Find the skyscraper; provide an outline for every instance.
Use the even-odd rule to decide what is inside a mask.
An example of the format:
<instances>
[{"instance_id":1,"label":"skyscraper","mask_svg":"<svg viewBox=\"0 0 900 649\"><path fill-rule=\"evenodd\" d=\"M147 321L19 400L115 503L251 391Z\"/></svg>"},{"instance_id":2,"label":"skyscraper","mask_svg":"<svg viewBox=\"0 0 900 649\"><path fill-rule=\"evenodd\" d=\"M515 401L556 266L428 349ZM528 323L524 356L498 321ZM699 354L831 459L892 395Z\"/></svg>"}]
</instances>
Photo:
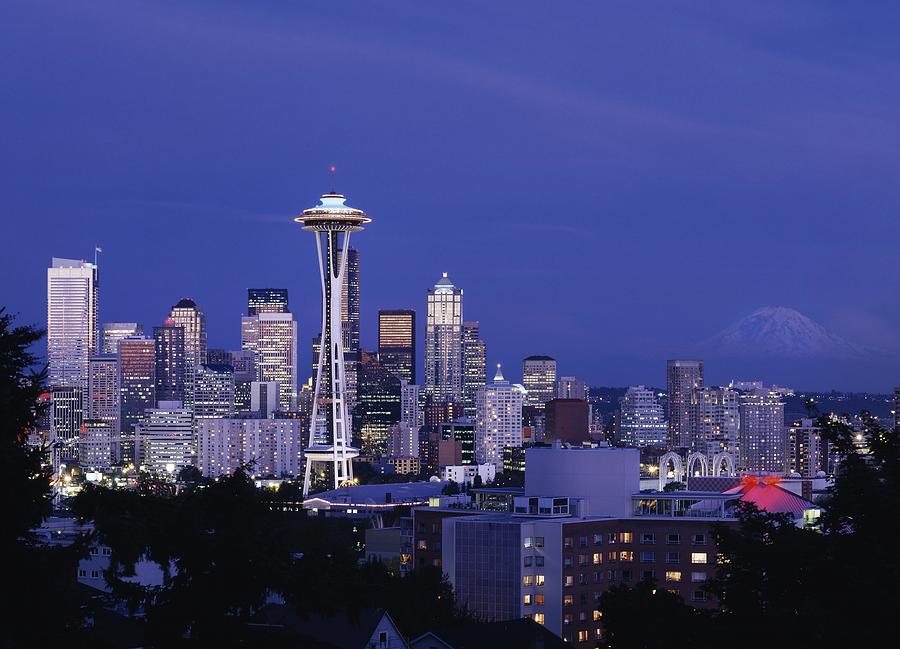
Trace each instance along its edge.
<instances>
[{"instance_id":1,"label":"skyscraper","mask_svg":"<svg viewBox=\"0 0 900 649\"><path fill-rule=\"evenodd\" d=\"M297 323L291 312L283 313L261 313L255 317L257 332L255 359L257 380L263 382L277 382L279 387L279 410L286 411L291 410L296 404L298 378L297 353L297 338L298 334Z\"/></svg>"},{"instance_id":2,"label":"skyscraper","mask_svg":"<svg viewBox=\"0 0 900 649\"><path fill-rule=\"evenodd\" d=\"M786 470L788 461L787 440L784 418L784 403L779 393L765 389L758 389L740 396L740 425L739 448L740 454L739 467L752 471L763 471L782 472Z\"/></svg>"},{"instance_id":3,"label":"skyscraper","mask_svg":"<svg viewBox=\"0 0 900 649\"><path fill-rule=\"evenodd\" d=\"M109 421L92 419L85 419L81 426L78 441L78 457L80 466L84 469L109 469L115 461L113 448L118 439L118 435L114 433L112 426Z\"/></svg>"},{"instance_id":4,"label":"skyscraper","mask_svg":"<svg viewBox=\"0 0 900 649\"><path fill-rule=\"evenodd\" d=\"M553 399L556 395L557 365L556 360L551 357L543 355L534 355L523 359L523 386L527 392L525 404L541 410L549 400Z\"/></svg>"},{"instance_id":5,"label":"skyscraper","mask_svg":"<svg viewBox=\"0 0 900 649\"><path fill-rule=\"evenodd\" d=\"M118 421L119 411L118 358L116 354L103 354L91 357L89 364L89 394L88 407L86 419L96 422L104 422L107 426L105 430L111 435L110 442L110 450L113 462L119 459L119 425Z\"/></svg>"},{"instance_id":6,"label":"skyscraper","mask_svg":"<svg viewBox=\"0 0 900 649\"><path fill-rule=\"evenodd\" d=\"M480 326L479 321L463 322L462 329L463 381L462 388L462 403L465 417L474 418L476 411L476 398L478 389L486 384L486 342L480 338Z\"/></svg>"},{"instance_id":7,"label":"skyscraper","mask_svg":"<svg viewBox=\"0 0 900 649\"><path fill-rule=\"evenodd\" d=\"M455 286L444 272L442 278L428 291L427 302L425 357L426 393L438 402L447 401L460 401L462 397L463 376L462 369L462 354L463 290Z\"/></svg>"},{"instance_id":8,"label":"skyscraper","mask_svg":"<svg viewBox=\"0 0 900 649\"><path fill-rule=\"evenodd\" d=\"M99 288L99 274L97 265L80 260L53 258L47 273L47 341L48 383L50 387L66 387L79 388L83 401L82 408L87 408L89 359L100 351L98 312Z\"/></svg>"},{"instance_id":9,"label":"skyscraper","mask_svg":"<svg viewBox=\"0 0 900 649\"><path fill-rule=\"evenodd\" d=\"M640 447L663 447L666 443L667 429L663 409L653 391L640 385L630 387L620 399L620 410L621 414L618 424L618 441L620 445Z\"/></svg>"},{"instance_id":10,"label":"skyscraper","mask_svg":"<svg viewBox=\"0 0 900 649\"><path fill-rule=\"evenodd\" d=\"M353 478L352 458L358 456L358 450L352 447L346 390L343 324L345 318L342 294L347 270L350 235L363 229L363 225L372 221L364 212L347 206L343 194L329 193L322 196L318 205L304 211L294 220L303 223L303 229L315 233L323 292L321 344L317 369L310 429L310 442L305 451L306 461L304 483L304 497L308 494L313 476L313 464L324 463L330 470L335 489ZM326 385L322 381L325 368L329 368ZM348 285L348 302L352 295L352 288Z\"/></svg>"},{"instance_id":11,"label":"skyscraper","mask_svg":"<svg viewBox=\"0 0 900 649\"><path fill-rule=\"evenodd\" d=\"M248 305L247 316L254 316L263 313L285 313L289 311L288 304L288 290L284 288L247 288L248 298Z\"/></svg>"},{"instance_id":12,"label":"skyscraper","mask_svg":"<svg viewBox=\"0 0 900 649\"><path fill-rule=\"evenodd\" d=\"M691 394L694 389L702 387L704 383L703 372L703 361L697 360L668 360L667 365L668 421L668 443L670 448L690 446L690 420Z\"/></svg>"},{"instance_id":13,"label":"skyscraper","mask_svg":"<svg viewBox=\"0 0 900 649\"><path fill-rule=\"evenodd\" d=\"M169 318L165 322L163 326L154 326L153 331L155 346L155 387L157 400L171 401L175 400L184 402L185 396L185 347L184 326L176 325L173 319Z\"/></svg>"},{"instance_id":14,"label":"skyscraper","mask_svg":"<svg viewBox=\"0 0 900 649\"><path fill-rule=\"evenodd\" d=\"M65 442L73 442L77 439L84 417L82 389L75 387L54 387L51 391L51 438Z\"/></svg>"},{"instance_id":15,"label":"skyscraper","mask_svg":"<svg viewBox=\"0 0 900 649\"><path fill-rule=\"evenodd\" d=\"M235 414L251 412L251 384L257 380L256 372L255 357L253 352L241 349L230 352L232 362L234 369L235 391Z\"/></svg>"},{"instance_id":16,"label":"skyscraper","mask_svg":"<svg viewBox=\"0 0 900 649\"><path fill-rule=\"evenodd\" d=\"M118 350L118 341L125 337L144 336L144 329L142 324L130 322L110 322L108 323L102 323L101 328L102 333L101 338L101 354L116 354Z\"/></svg>"},{"instance_id":17,"label":"skyscraper","mask_svg":"<svg viewBox=\"0 0 900 649\"><path fill-rule=\"evenodd\" d=\"M710 455L724 451L738 457L739 415L739 400L737 391L727 387L715 387L705 386L694 389L691 394L689 448Z\"/></svg>"},{"instance_id":18,"label":"skyscraper","mask_svg":"<svg viewBox=\"0 0 900 649\"><path fill-rule=\"evenodd\" d=\"M564 376L557 378L556 397L563 399L580 399L587 400L589 395L587 384L583 381L573 376Z\"/></svg>"},{"instance_id":19,"label":"skyscraper","mask_svg":"<svg viewBox=\"0 0 900 649\"><path fill-rule=\"evenodd\" d=\"M193 406L196 374L201 365L207 361L207 335L205 315L193 299L183 298L172 309L169 317L175 325L181 325L184 329L185 378L184 398L183 402L184 408L191 410Z\"/></svg>"},{"instance_id":20,"label":"skyscraper","mask_svg":"<svg viewBox=\"0 0 900 649\"><path fill-rule=\"evenodd\" d=\"M135 426L144 420L146 411L156 406L156 369L155 340L143 337L131 337L120 340L118 349L119 389L119 414L121 462L134 462L134 434Z\"/></svg>"},{"instance_id":21,"label":"skyscraper","mask_svg":"<svg viewBox=\"0 0 900 649\"><path fill-rule=\"evenodd\" d=\"M819 471L828 471L829 442L821 436L822 428L812 419L804 418L793 422L787 427L788 459L788 469L806 478L816 477Z\"/></svg>"},{"instance_id":22,"label":"skyscraper","mask_svg":"<svg viewBox=\"0 0 900 649\"><path fill-rule=\"evenodd\" d=\"M356 352L360 345L360 258L358 249L350 248L346 256L346 271L343 276L341 287L341 327L345 352Z\"/></svg>"},{"instance_id":23,"label":"skyscraper","mask_svg":"<svg viewBox=\"0 0 900 649\"><path fill-rule=\"evenodd\" d=\"M401 310L378 310L378 354L381 365L401 378L411 384L415 384L416 366L415 310L410 309Z\"/></svg>"},{"instance_id":24,"label":"skyscraper","mask_svg":"<svg viewBox=\"0 0 900 649\"><path fill-rule=\"evenodd\" d=\"M194 407L194 415L195 421L213 418L225 418L234 416L234 373L232 365L207 365L200 366L197 372Z\"/></svg>"},{"instance_id":25,"label":"skyscraper","mask_svg":"<svg viewBox=\"0 0 900 649\"><path fill-rule=\"evenodd\" d=\"M374 354L361 350L358 371L358 389L357 402L354 410L353 427L361 442L363 454L381 456L386 455L391 426L401 423L402 380L380 364Z\"/></svg>"},{"instance_id":26,"label":"skyscraper","mask_svg":"<svg viewBox=\"0 0 900 649\"><path fill-rule=\"evenodd\" d=\"M479 388L477 395L477 409L475 425L476 442L475 455L477 464L491 463L501 472L503 465L503 448L508 447L522 447L522 410L524 399L524 390L522 386L510 384L504 377L499 364L492 383Z\"/></svg>"},{"instance_id":27,"label":"skyscraper","mask_svg":"<svg viewBox=\"0 0 900 649\"><path fill-rule=\"evenodd\" d=\"M148 409L146 419L137 425L135 433L136 464L145 467L150 473L171 478L176 478L180 470L191 464L195 451L194 421L191 411L184 409L179 401L160 401L157 408Z\"/></svg>"}]
</instances>

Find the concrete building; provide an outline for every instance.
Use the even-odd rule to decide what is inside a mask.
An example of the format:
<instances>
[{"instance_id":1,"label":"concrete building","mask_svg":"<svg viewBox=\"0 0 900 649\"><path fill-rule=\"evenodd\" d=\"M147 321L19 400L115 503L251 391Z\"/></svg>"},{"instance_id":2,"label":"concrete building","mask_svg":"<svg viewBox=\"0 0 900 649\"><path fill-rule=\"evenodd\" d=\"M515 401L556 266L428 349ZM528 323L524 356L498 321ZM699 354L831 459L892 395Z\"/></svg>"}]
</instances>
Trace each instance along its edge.
<instances>
[{"instance_id":1,"label":"concrete building","mask_svg":"<svg viewBox=\"0 0 900 649\"><path fill-rule=\"evenodd\" d=\"M483 484L492 483L496 475L496 468L494 464L488 463L484 464L456 465L440 466L440 476L441 480L456 482L458 484L464 484L469 485L474 483L476 476L480 476Z\"/></svg>"},{"instance_id":2,"label":"concrete building","mask_svg":"<svg viewBox=\"0 0 900 649\"><path fill-rule=\"evenodd\" d=\"M415 384L416 374L416 314L414 309L403 309L399 310L378 310L378 358L380 363L391 372L409 384Z\"/></svg>"},{"instance_id":3,"label":"concrete building","mask_svg":"<svg viewBox=\"0 0 900 649\"><path fill-rule=\"evenodd\" d=\"M157 400L176 401L184 401L186 363L184 329L183 325L176 325L174 319L168 318L162 326L153 327L153 336L155 344L155 385Z\"/></svg>"},{"instance_id":4,"label":"concrete building","mask_svg":"<svg viewBox=\"0 0 900 649\"><path fill-rule=\"evenodd\" d=\"M525 393L523 386L511 384L504 378L499 364L492 383L479 389L477 399L477 408L475 424L476 442L475 452L477 464L492 463L498 470L502 470L503 462L503 448L510 446L522 446L522 410Z\"/></svg>"},{"instance_id":5,"label":"concrete building","mask_svg":"<svg viewBox=\"0 0 900 649\"><path fill-rule=\"evenodd\" d=\"M95 420L106 422L115 439L115 443L112 449L113 461L118 461L119 413L118 359L116 354L103 354L91 357L89 365L89 395L86 419Z\"/></svg>"},{"instance_id":6,"label":"concrete building","mask_svg":"<svg viewBox=\"0 0 900 649\"><path fill-rule=\"evenodd\" d=\"M527 356L523 361L523 385L526 391L525 405L532 406L541 411L547 402L554 398L556 393L557 373L557 361L551 357L542 355Z\"/></svg>"},{"instance_id":7,"label":"concrete building","mask_svg":"<svg viewBox=\"0 0 900 649\"><path fill-rule=\"evenodd\" d=\"M234 373L232 365L212 365L204 364L197 371L195 379L194 414L195 421L204 419L230 417L234 416Z\"/></svg>"},{"instance_id":8,"label":"concrete building","mask_svg":"<svg viewBox=\"0 0 900 649\"><path fill-rule=\"evenodd\" d=\"M813 419L804 418L793 422L787 428L788 470L805 478L815 478L822 472L827 472L828 468L829 445L828 441L822 438L821 429Z\"/></svg>"},{"instance_id":9,"label":"concrete building","mask_svg":"<svg viewBox=\"0 0 900 649\"><path fill-rule=\"evenodd\" d=\"M284 288L247 288L248 304L247 315L252 317L262 313L288 313L288 289Z\"/></svg>"},{"instance_id":10,"label":"concrete building","mask_svg":"<svg viewBox=\"0 0 900 649\"><path fill-rule=\"evenodd\" d=\"M195 452L195 438L193 428L193 413L177 401L160 401L157 408L149 409L145 420L135 426L135 442L136 464L143 467L152 474L169 478L176 478L181 469L192 464Z\"/></svg>"},{"instance_id":11,"label":"concrete building","mask_svg":"<svg viewBox=\"0 0 900 649\"><path fill-rule=\"evenodd\" d=\"M85 419L82 424L78 438L78 457L81 468L86 471L93 470L107 470L112 466L115 460L113 449L118 440L118 434L108 421L93 419Z\"/></svg>"},{"instance_id":12,"label":"concrete building","mask_svg":"<svg viewBox=\"0 0 900 649\"><path fill-rule=\"evenodd\" d=\"M437 402L455 401L460 402L462 398L463 378L462 334L463 314L463 290L455 286L449 278L446 272L433 287L428 290L425 351L425 392Z\"/></svg>"},{"instance_id":13,"label":"concrete building","mask_svg":"<svg viewBox=\"0 0 900 649\"><path fill-rule=\"evenodd\" d=\"M205 314L195 301L189 298L183 298L171 308L169 319L174 326L181 326L184 331L184 397L183 404L185 409L193 411L194 394L196 387L196 376L202 365L207 362L207 335Z\"/></svg>"},{"instance_id":14,"label":"concrete building","mask_svg":"<svg viewBox=\"0 0 900 649\"><path fill-rule=\"evenodd\" d=\"M690 443L690 415L691 395L694 389L702 387L704 383L704 372L703 361L697 360L668 360L667 364L668 424L668 443L670 448L687 447Z\"/></svg>"},{"instance_id":15,"label":"concrete building","mask_svg":"<svg viewBox=\"0 0 900 649\"><path fill-rule=\"evenodd\" d=\"M586 400L573 398L554 398L546 403L544 409L545 416L544 437L546 441L558 440L569 443L579 444L590 440L589 420L590 416L590 408Z\"/></svg>"},{"instance_id":16,"label":"concrete building","mask_svg":"<svg viewBox=\"0 0 900 649\"><path fill-rule=\"evenodd\" d=\"M289 312L265 312L242 318L242 349L252 354L252 366L255 371L255 380L261 382L277 382L279 386L278 410L287 411L293 409L296 403L298 379L297 350L298 327L293 315Z\"/></svg>"},{"instance_id":17,"label":"concrete building","mask_svg":"<svg viewBox=\"0 0 900 649\"><path fill-rule=\"evenodd\" d=\"M387 457L392 458L404 457L419 458L420 453L418 431L413 429L407 424L402 421L390 427L389 436L387 447Z\"/></svg>"},{"instance_id":18,"label":"concrete building","mask_svg":"<svg viewBox=\"0 0 900 649\"><path fill-rule=\"evenodd\" d=\"M629 387L625 394L620 399L620 411L621 415L618 421L618 436L617 440L620 445L639 447L662 447L666 446L667 428L662 407L655 393L641 385Z\"/></svg>"},{"instance_id":19,"label":"concrete building","mask_svg":"<svg viewBox=\"0 0 900 649\"><path fill-rule=\"evenodd\" d=\"M81 388L64 386L51 388L51 439L74 443L77 439L84 418L83 398Z\"/></svg>"},{"instance_id":20,"label":"concrete building","mask_svg":"<svg viewBox=\"0 0 900 649\"><path fill-rule=\"evenodd\" d=\"M762 389L740 395L739 413L740 417L740 433L739 440L740 454L738 463L739 467L751 471L767 471L780 473L786 471L788 459L787 439L784 418L784 402L779 394L766 389Z\"/></svg>"},{"instance_id":21,"label":"concrete building","mask_svg":"<svg viewBox=\"0 0 900 649\"><path fill-rule=\"evenodd\" d=\"M47 379L49 387L69 387L79 389L83 401L82 408L87 410L89 359L100 352L98 311L99 293L99 271L96 263L54 257L47 271Z\"/></svg>"},{"instance_id":22,"label":"concrete building","mask_svg":"<svg viewBox=\"0 0 900 649\"><path fill-rule=\"evenodd\" d=\"M585 382L573 376L564 376L557 379L556 398L565 399L575 399L588 400L588 387Z\"/></svg>"},{"instance_id":23,"label":"concrete building","mask_svg":"<svg viewBox=\"0 0 900 649\"><path fill-rule=\"evenodd\" d=\"M141 337L145 334L143 324L131 322L110 322L101 324L101 354L116 354L118 350L118 343L122 338L129 337Z\"/></svg>"},{"instance_id":24,"label":"concrete building","mask_svg":"<svg viewBox=\"0 0 900 649\"><path fill-rule=\"evenodd\" d=\"M401 422L406 424L413 432L418 433L421 427L424 423L420 397L420 386L406 382L401 379Z\"/></svg>"},{"instance_id":25,"label":"concrete building","mask_svg":"<svg viewBox=\"0 0 900 649\"><path fill-rule=\"evenodd\" d=\"M255 413L257 418L270 419L279 408L279 391L277 382L266 382L252 381L250 389L250 403L249 412Z\"/></svg>"},{"instance_id":26,"label":"concrete building","mask_svg":"<svg viewBox=\"0 0 900 649\"><path fill-rule=\"evenodd\" d=\"M727 452L739 457L738 441L739 435L739 395L737 391L728 387L705 387L696 388L691 394L689 448L712 457L716 453Z\"/></svg>"},{"instance_id":27,"label":"concrete building","mask_svg":"<svg viewBox=\"0 0 900 649\"><path fill-rule=\"evenodd\" d=\"M251 473L256 476L299 476L301 467L303 435L305 431L302 420L298 419L206 419L198 422L197 443L197 465L202 474L209 477L215 477L232 473L243 464L252 463Z\"/></svg>"},{"instance_id":28,"label":"concrete building","mask_svg":"<svg viewBox=\"0 0 900 649\"><path fill-rule=\"evenodd\" d=\"M146 411L155 407L157 402L155 389L156 381L156 367L155 344L153 339L142 337L128 337L119 341L118 354L119 410L120 450L122 462L130 463L135 461L135 427L144 420Z\"/></svg>"},{"instance_id":29,"label":"concrete building","mask_svg":"<svg viewBox=\"0 0 900 649\"><path fill-rule=\"evenodd\" d=\"M462 370L463 374L462 383L462 401L464 416L474 419L476 412L476 405L477 391L486 384L486 342L480 338L480 323L476 321L462 323Z\"/></svg>"}]
</instances>

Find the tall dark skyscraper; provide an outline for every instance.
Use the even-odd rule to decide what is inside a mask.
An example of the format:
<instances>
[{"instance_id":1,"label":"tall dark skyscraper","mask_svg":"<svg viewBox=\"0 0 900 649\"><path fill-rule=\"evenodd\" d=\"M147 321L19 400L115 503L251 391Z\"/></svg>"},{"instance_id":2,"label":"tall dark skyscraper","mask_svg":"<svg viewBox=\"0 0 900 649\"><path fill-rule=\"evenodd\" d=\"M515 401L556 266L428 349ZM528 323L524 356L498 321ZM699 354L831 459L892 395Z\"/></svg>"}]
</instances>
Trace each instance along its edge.
<instances>
[{"instance_id":1,"label":"tall dark skyscraper","mask_svg":"<svg viewBox=\"0 0 900 649\"><path fill-rule=\"evenodd\" d=\"M361 439L363 453L381 456L386 453L391 426L401 421L401 379L379 363L375 354L360 349L360 360L358 368L358 393L353 420L356 435Z\"/></svg>"},{"instance_id":2,"label":"tall dark skyscraper","mask_svg":"<svg viewBox=\"0 0 900 649\"><path fill-rule=\"evenodd\" d=\"M120 398L119 405L119 420L122 437L121 446L122 462L130 462L134 460L134 427L145 419L145 410L154 408L156 404L156 364L155 343L153 339L138 337L128 337L119 341L118 352Z\"/></svg>"},{"instance_id":3,"label":"tall dark skyscraper","mask_svg":"<svg viewBox=\"0 0 900 649\"><path fill-rule=\"evenodd\" d=\"M253 316L263 313L284 313L289 312L288 303L288 290L284 288L247 288L248 298L248 305L247 316Z\"/></svg>"},{"instance_id":4,"label":"tall dark skyscraper","mask_svg":"<svg viewBox=\"0 0 900 649\"><path fill-rule=\"evenodd\" d=\"M162 401L184 401L185 379L185 348L184 327L175 324L173 320L167 319L163 326L154 326L153 333L155 348L155 379L156 399Z\"/></svg>"},{"instance_id":5,"label":"tall dark skyscraper","mask_svg":"<svg viewBox=\"0 0 900 649\"><path fill-rule=\"evenodd\" d=\"M697 360L668 360L667 364L668 422L668 441L670 448L690 446L691 401L693 390L703 386L703 361Z\"/></svg>"},{"instance_id":6,"label":"tall dark skyscraper","mask_svg":"<svg viewBox=\"0 0 900 649\"><path fill-rule=\"evenodd\" d=\"M349 248L347 256L346 269L342 282L341 295L341 326L345 351L350 352L355 352L359 349L360 341L360 258L358 249Z\"/></svg>"},{"instance_id":7,"label":"tall dark skyscraper","mask_svg":"<svg viewBox=\"0 0 900 649\"><path fill-rule=\"evenodd\" d=\"M378 315L378 350L379 362L384 368L413 385L416 381L416 341L415 337L416 317L415 311L411 309L401 310L379 310Z\"/></svg>"},{"instance_id":8,"label":"tall dark skyscraper","mask_svg":"<svg viewBox=\"0 0 900 649\"><path fill-rule=\"evenodd\" d=\"M462 386L462 402L465 416L474 419L476 412L476 397L478 389L486 384L486 342L480 338L480 323L477 321L463 322L462 329L462 369L463 373Z\"/></svg>"}]
</instances>

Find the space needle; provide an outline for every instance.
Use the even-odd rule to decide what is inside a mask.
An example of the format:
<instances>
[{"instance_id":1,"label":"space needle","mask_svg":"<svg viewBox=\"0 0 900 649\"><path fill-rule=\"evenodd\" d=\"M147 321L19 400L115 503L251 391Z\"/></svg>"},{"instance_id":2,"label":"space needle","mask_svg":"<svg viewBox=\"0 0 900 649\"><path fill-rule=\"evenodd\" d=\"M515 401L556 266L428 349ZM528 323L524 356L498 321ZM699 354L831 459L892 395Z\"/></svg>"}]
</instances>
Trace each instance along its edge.
<instances>
[{"instance_id":1,"label":"space needle","mask_svg":"<svg viewBox=\"0 0 900 649\"><path fill-rule=\"evenodd\" d=\"M346 205L344 196L334 191L322 195L317 206L305 210L293 220L303 224L303 229L315 233L322 289L322 325L310 427L309 443L305 451L306 460L303 497L307 497L311 485L313 466L323 464L332 466L334 489L353 480L352 459L359 455L359 451L351 446L351 432L346 396L346 385L342 328L342 304L341 293L347 261L351 233L363 231L363 225L372 221L364 212Z\"/></svg>"}]
</instances>

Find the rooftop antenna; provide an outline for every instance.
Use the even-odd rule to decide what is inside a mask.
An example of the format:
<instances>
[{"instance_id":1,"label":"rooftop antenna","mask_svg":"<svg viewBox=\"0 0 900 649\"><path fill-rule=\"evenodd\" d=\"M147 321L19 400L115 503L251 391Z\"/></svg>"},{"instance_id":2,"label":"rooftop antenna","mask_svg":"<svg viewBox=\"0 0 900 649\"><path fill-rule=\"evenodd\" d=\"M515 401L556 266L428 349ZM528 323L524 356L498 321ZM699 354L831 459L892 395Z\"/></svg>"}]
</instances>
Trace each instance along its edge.
<instances>
[{"instance_id":1,"label":"rooftop antenna","mask_svg":"<svg viewBox=\"0 0 900 649\"><path fill-rule=\"evenodd\" d=\"M331 193L336 195L336 165L332 164L329 169L331 176Z\"/></svg>"},{"instance_id":2,"label":"rooftop antenna","mask_svg":"<svg viewBox=\"0 0 900 649\"><path fill-rule=\"evenodd\" d=\"M99 245L95 245L94 258L94 262L95 268L98 264L98 253L102 253L102 249Z\"/></svg>"}]
</instances>

